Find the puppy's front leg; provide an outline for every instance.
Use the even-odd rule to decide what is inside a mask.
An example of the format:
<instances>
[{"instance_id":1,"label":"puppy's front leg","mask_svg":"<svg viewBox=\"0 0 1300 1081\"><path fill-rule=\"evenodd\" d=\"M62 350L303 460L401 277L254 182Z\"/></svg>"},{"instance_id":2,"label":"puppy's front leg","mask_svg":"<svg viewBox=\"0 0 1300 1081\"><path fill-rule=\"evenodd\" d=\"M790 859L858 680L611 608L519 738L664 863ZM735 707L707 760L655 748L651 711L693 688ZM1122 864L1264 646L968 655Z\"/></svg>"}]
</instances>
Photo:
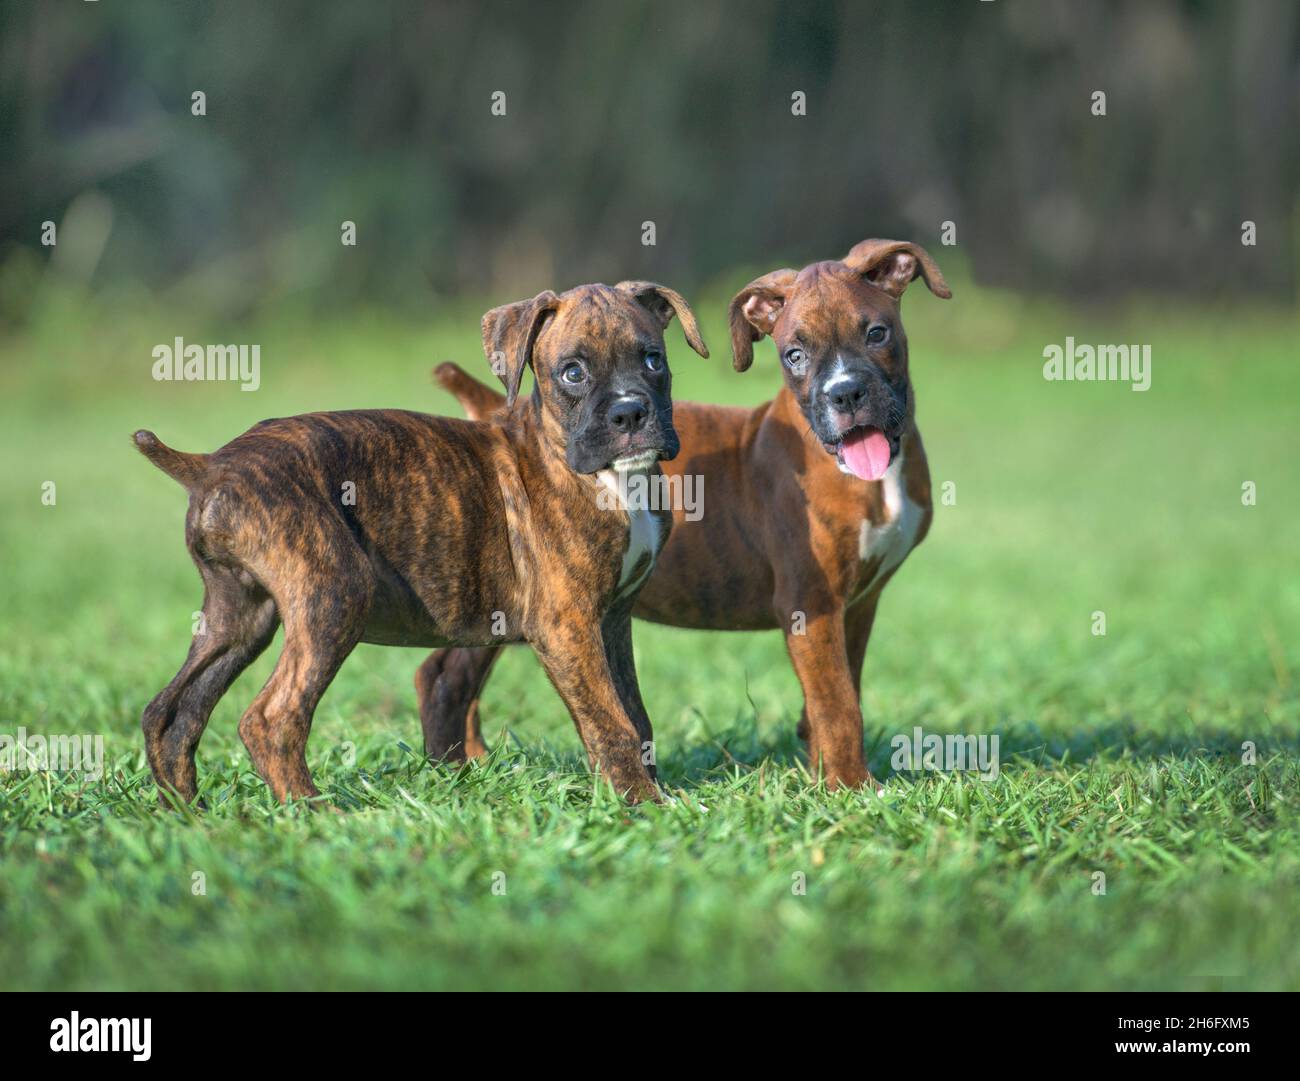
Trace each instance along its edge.
<instances>
[{"instance_id":1,"label":"puppy's front leg","mask_svg":"<svg viewBox=\"0 0 1300 1081\"><path fill-rule=\"evenodd\" d=\"M642 762L642 738L615 685L599 622L592 620L576 621L571 616L532 643L545 671L569 710L589 756L590 764L631 803L660 800L659 789Z\"/></svg>"},{"instance_id":2,"label":"puppy's front leg","mask_svg":"<svg viewBox=\"0 0 1300 1081\"><path fill-rule=\"evenodd\" d=\"M822 771L828 788L877 786L867 767L863 747L863 724L856 683L850 670L845 639L843 609L825 602L799 610L800 619L793 618L796 609L791 608L786 623L786 645L804 693L809 765L815 771Z\"/></svg>"},{"instance_id":3,"label":"puppy's front leg","mask_svg":"<svg viewBox=\"0 0 1300 1081\"><path fill-rule=\"evenodd\" d=\"M618 694L637 731L641 746L641 760L652 780L657 781L652 725L640 694L633 653L630 607L611 611L606 615L602 632L607 658Z\"/></svg>"}]
</instances>

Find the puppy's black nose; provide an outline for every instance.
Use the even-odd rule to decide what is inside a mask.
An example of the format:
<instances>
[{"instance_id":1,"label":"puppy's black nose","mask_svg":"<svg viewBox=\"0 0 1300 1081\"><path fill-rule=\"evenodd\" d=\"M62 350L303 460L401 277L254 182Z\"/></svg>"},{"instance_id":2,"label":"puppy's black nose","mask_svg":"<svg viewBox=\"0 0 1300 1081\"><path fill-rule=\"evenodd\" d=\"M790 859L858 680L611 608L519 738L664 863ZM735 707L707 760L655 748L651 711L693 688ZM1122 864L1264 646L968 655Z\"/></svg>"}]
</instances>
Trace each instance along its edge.
<instances>
[{"instance_id":1,"label":"puppy's black nose","mask_svg":"<svg viewBox=\"0 0 1300 1081\"><path fill-rule=\"evenodd\" d=\"M865 380L848 377L840 377L826 389L827 397L835 411L847 414L854 414L868 397L868 388Z\"/></svg>"},{"instance_id":2,"label":"puppy's black nose","mask_svg":"<svg viewBox=\"0 0 1300 1081\"><path fill-rule=\"evenodd\" d=\"M608 414L609 423L618 431L623 434L630 434L639 430L643 427L648 415L648 407L638 398L622 398L614 403L610 408Z\"/></svg>"}]
</instances>

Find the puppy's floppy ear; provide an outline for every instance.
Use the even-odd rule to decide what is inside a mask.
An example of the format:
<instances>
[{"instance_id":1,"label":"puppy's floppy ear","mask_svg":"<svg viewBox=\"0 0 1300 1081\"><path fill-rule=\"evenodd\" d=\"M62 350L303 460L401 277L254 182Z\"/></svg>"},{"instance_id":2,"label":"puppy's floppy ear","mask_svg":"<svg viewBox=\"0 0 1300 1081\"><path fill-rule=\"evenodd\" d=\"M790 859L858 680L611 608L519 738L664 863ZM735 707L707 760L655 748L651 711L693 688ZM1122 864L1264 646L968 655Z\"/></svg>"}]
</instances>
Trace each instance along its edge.
<instances>
[{"instance_id":1,"label":"puppy's floppy ear","mask_svg":"<svg viewBox=\"0 0 1300 1081\"><path fill-rule=\"evenodd\" d=\"M558 309L558 296L548 289L532 299L501 306L488 311L481 322L483 349L493 369L505 386L507 393L506 408L513 406L520 389L524 368L532 364L534 344L546 320Z\"/></svg>"},{"instance_id":2,"label":"puppy's floppy ear","mask_svg":"<svg viewBox=\"0 0 1300 1081\"><path fill-rule=\"evenodd\" d=\"M753 362L753 343L772 333L774 326L797 276L797 271L786 268L762 276L743 288L731 301L728 311L733 357L733 367L740 372L747 370Z\"/></svg>"},{"instance_id":3,"label":"puppy's floppy ear","mask_svg":"<svg viewBox=\"0 0 1300 1081\"><path fill-rule=\"evenodd\" d=\"M666 329L674 314L679 318L686 340L697 354L705 358L709 357L709 351L701 336L694 313L681 294L665 286L643 281L625 281L617 284L615 288L629 293L658 319L662 328Z\"/></svg>"},{"instance_id":4,"label":"puppy's floppy ear","mask_svg":"<svg viewBox=\"0 0 1300 1081\"><path fill-rule=\"evenodd\" d=\"M909 283L919 276L923 278L930 291L940 298L951 298L951 292L937 265L928 253L918 245L909 242L875 239L869 239L856 244L841 261L848 267L896 298L900 298Z\"/></svg>"}]
</instances>

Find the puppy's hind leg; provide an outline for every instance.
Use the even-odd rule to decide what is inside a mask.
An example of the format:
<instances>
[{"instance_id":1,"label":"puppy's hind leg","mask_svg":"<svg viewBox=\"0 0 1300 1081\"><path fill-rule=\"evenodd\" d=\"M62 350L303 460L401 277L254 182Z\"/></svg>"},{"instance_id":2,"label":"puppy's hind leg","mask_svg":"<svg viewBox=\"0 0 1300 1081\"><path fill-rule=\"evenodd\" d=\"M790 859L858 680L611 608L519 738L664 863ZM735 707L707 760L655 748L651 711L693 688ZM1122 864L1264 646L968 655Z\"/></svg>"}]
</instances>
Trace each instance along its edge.
<instances>
[{"instance_id":1,"label":"puppy's hind leg","mask_svg":"<svg viewBox=\"0 0 1300 1081\"><path fill-rule=\"evenodd\" d=\"M447 648L436 650L419 666L415 679L426 756L434 760L461 761L486 754L487 748L482 739L479 715L479 695L490 670L501 652L499 647Z\"/></svg>"},{"instance_id":2,"label":"puppy's hind leg","mask_svg":"<svg viewBox=\"0 0 1300 1081\"><path fill-rule=\"evenodd\" d=\"M198 793L194 753L217 702L236 679L268 646L279 623L273 600L258 585L229 568L199 564L206 585L202 622L195 632L186 661L172 681L147 706L141 718L148 760L159 789L160 803L169 807L171 795L191 803Z\"/></svg>"},{"instance_id":3,"label":"puppy's hind leg","mask_svg":"<svg viewBox=\"0 0 1300 1081\"><path fill-rule=\"evenodd\" d=\"M278 551L279 562L259 568L273 595L285 628L284 647L270 678L243 715L238 728L254 766L281 802L320 796L307 767L305 750L316 705L363 634L374 588L364 556L342 524L317 523L327 536L311 537L311 522L297 523L306 545L329 553L328 573L298 554L299 548Z\"/></svg>"}]
</instances>

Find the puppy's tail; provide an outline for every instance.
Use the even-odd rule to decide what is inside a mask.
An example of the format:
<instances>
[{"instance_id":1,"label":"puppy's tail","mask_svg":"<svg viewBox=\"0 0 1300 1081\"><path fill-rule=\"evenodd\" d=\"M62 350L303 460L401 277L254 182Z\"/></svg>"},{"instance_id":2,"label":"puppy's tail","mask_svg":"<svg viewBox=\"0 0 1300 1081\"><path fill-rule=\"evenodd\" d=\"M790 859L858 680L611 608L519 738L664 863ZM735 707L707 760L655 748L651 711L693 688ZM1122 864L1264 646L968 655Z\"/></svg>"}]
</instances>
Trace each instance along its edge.
<instances>
[{"instance_id":1,"label":"puppy's tail","mask_svg":"<svg viewBox=\"0 0 1300 1081\"><path fill-rule=\"evenodd\" d=\"M434 368L433 375L437 383L450 393L460 402L470 420L485 420L504 407L506 400L503 394L474 378L453 362L444 362Z\"/></svg>"},{"instance_id":2,"label":"puppy's tail","mask_svg":"<svg viewBox=\"0 0 1300 1081\"><path fill-rule=\"evenodd\" d=\"M207 455L181 452L165 446L151 431L138 430L133 437L136 447L156 466L191 492L200 484L207 472Z\"/></svg>"}]
</instances>

